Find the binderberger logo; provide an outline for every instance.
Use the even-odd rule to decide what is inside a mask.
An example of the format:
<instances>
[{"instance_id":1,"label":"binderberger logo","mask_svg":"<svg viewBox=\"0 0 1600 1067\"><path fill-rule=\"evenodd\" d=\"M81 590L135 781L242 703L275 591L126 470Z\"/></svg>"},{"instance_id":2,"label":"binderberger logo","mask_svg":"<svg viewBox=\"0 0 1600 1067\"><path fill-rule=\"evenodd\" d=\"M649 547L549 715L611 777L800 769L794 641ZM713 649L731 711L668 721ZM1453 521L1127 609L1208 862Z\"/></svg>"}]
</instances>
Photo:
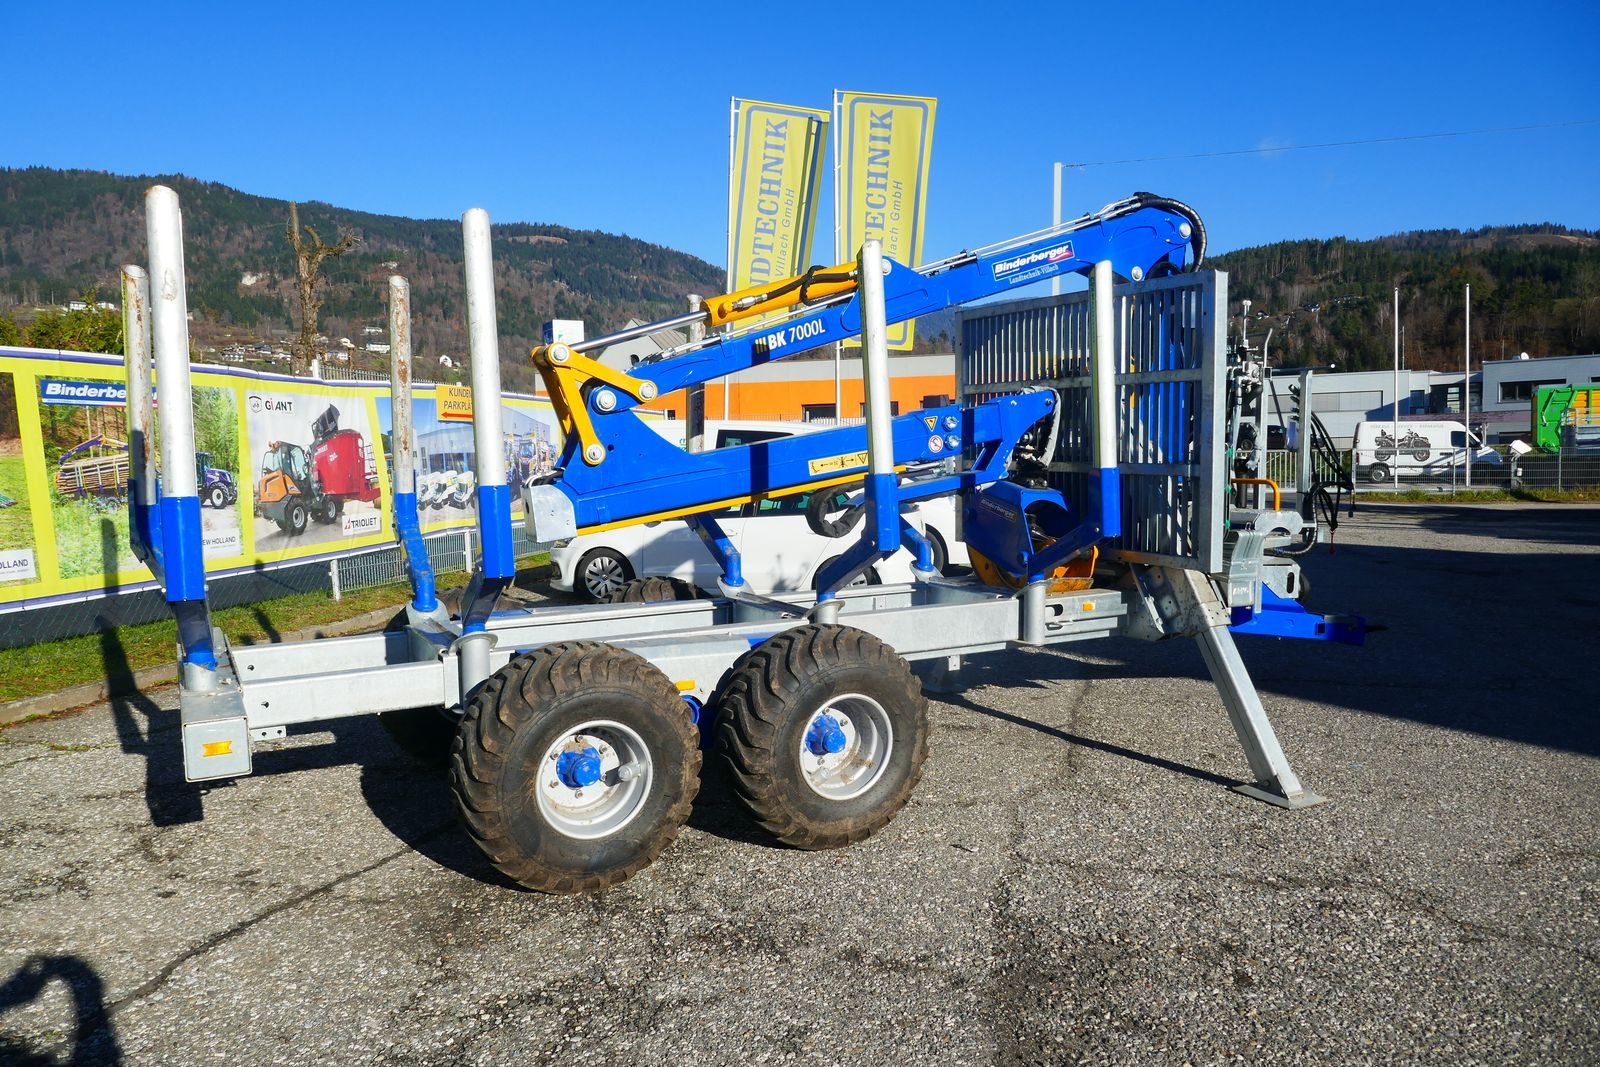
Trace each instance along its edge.
<instances>
[{"instance_id":1,"label":"binderberger logo","mask_svg":"<svg viewBox=\"0 0 1600 1067\"><path fill-rule=\"evenodd\" d=\"M1071 260L1074 256L1073 243L1069 241L1062 244L1008 259L996 261L993 266L993 277L998 281L1023 272L1029 277L1038 272L1037 268Z\"/></svg>"},{"instance_id":2,"label":"binderberger logo","mask_svg":"<svg viewBox=\"0 0 1600 1067\"><path fill-rule=\"evenodd\" d=\"M126 406L126 388L123 384L112 382L102 382L40 379L40 402L49 405L102 406Z\"/></svg>"}]
</instances>

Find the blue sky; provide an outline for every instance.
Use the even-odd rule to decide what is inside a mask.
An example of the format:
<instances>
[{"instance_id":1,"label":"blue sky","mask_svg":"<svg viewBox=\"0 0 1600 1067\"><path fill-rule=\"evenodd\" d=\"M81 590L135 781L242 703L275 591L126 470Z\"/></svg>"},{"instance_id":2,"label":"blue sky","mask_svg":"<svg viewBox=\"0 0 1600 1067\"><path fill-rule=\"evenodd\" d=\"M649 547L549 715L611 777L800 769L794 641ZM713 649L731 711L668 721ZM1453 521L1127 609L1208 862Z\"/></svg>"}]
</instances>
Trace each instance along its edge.
<instances>
[{"instance_id":1,"label":"blue sky","mask_svg":"<svg viewBox=\"0 0 1600 1067\"><path fill-rule=\"evenodd\" d=\"M931 258L1034 229L1049 222L1051 165L1270 147L1289 151L1089 167L1067 171L1065 205L1072 214L1144 189L1175 197L1200 209L1216 251L1286 238L1378 235L1409 229L1549 221L1600 229L1600 123L1340 148L1294 150L1315 143L1600 120L1600 3L1106 5L945 3L836 5L488 4L71 4L25 0L9 7L0 165L81 167L137 174L176 171L265 195L417 217L451 217L481 205L498 221L545 222L622 232L724 262L729 97L739 96L827 108L835 87L939 98L925 253Z\"/></svg>"}]
</instances>

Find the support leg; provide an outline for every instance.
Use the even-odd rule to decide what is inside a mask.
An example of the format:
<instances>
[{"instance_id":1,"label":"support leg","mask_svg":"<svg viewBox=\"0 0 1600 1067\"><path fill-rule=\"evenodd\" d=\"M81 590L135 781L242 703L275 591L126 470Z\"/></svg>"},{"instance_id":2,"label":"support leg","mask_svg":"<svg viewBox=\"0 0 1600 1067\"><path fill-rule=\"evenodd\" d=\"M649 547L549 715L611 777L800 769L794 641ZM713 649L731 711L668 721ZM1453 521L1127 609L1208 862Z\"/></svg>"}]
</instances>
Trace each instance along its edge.
<instances>
[{"instance_id":1,"label":"support leg","mask_svg":"<svg viewBox=\"0 0 1600 1067\"><path fill-rule=\"evenodd\" d=\"M1247 757L1255 783L1236 787L1238 792L1275 805L1295 810L1323 802L1325 798L1305 790L1282 750L1258 693L1226 625L1202 629L1196 637L1206 664L1223 700L1236 735Z\"/></svg>"}]
</instances>

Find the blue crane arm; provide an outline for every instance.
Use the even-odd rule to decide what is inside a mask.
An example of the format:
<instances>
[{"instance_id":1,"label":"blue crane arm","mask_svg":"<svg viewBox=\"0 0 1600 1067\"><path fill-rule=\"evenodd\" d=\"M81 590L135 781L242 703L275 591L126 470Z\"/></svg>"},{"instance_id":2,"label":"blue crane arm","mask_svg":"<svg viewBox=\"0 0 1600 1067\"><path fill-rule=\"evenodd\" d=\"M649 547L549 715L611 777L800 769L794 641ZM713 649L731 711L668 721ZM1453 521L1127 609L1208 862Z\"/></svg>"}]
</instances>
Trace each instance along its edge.
<instances>
[{"instance_id":1,"label":"blue crane arm","mask_svg":"<svg viewBox=\"0 0 1600 1067\"><path fill-rule=\"evenodd\" d=\"M886 322L893 324L1065 274L1086 274L1098 260L1111 260L1115 273L1134 280L1184 268L1185 253L1194 246L1200 259L1202 226L1193 210L1163 198L1141 194L1075 224L959 256L919 269L892 262L885 280ZM652 383L659 396L860 334L860 302L846 293L814 311L737 335L715 335L696 350L634 367L631 376Z\"/></svg>"},{"instance_id":2,"label":"blue crane arm","mask_svg":"<svg viewBox=\"0 0 1600 1067\"><path fill-rule=\"evenodd\" d=\"M566 434L556 476L524 488L525 509L536 540L547 541L584 532L661 518L694 516L740 503L858 479L867 467L866 428L848 427L748 446L690 454L663 439L639 418L636 407L664 394L861 333L859 296L835 291L818 308L735 335L715 335L697 348L621 372L579 355L579 346L546 345L533 353ZM958 256L918 269L885 260L885 318L891 324L1067 273L1087 274L1097 261L1110 260L1115 271L1136 280L1195 266L1203 254L1204 229L1194 211L1176 202L1141 194L1066 226ZM962 454L986 456L963 488L1003 478L1006 458L1031 425L1054 412L1053 395L1019 394L963 409L956 407L917 412L894 419L895 462L901 469ZM607 342L599 338L580 347L591 351Z\"/></svg>"}]
</instances>

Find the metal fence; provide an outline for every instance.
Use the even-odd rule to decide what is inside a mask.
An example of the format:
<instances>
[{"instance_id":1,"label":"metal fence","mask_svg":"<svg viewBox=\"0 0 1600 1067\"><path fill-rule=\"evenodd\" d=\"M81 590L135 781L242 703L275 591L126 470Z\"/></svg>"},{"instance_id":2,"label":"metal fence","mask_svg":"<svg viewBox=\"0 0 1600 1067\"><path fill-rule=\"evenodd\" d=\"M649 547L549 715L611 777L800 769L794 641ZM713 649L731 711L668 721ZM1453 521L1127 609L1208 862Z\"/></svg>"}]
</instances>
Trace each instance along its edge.
<instances>
[{"instance_id":1,"label":"metal fence","mask_svg":"<svg viewBox=\"0 0 1600 1067\"><path fill-rule=\"evenodd\" d=\"M346 592L407 582L408 576L404 555L398 544L361 553L338 557L330 561L328 569L333 598L338 599ZM476 553L476 527L441 532L425 538L429 559L436 574L472 570ZM520 524L513 524L513 551L519 561L546 550L547 546L531 541Z\"/></svg>"},{"instance_id":2,"label":"metal fence","mask_svg":"<svg viewBox=\"0 0 1600 1067\"><path fill-rule=\"evenodd\" d=\"M1458 449L1420 467L1399 467L1398 476L1387 465L1376 479L1371 465L1355 463L1354 451L1343 452L1343 466L1359 492L1388 492L1420 489L1449 495L1485 489L1515 490L1526 489L1570 490L1600 487L1600 453L1570 450L1555 454L1535 452L1519 456L1507 446L1495 446L1496 461L1489 461L1475 453L1469 480L1465 449ZM1287 495L1297 483L1298 454L1292 450L1267 451L1262 475L1280 486Z\"/></svg>"}]
</instances>

